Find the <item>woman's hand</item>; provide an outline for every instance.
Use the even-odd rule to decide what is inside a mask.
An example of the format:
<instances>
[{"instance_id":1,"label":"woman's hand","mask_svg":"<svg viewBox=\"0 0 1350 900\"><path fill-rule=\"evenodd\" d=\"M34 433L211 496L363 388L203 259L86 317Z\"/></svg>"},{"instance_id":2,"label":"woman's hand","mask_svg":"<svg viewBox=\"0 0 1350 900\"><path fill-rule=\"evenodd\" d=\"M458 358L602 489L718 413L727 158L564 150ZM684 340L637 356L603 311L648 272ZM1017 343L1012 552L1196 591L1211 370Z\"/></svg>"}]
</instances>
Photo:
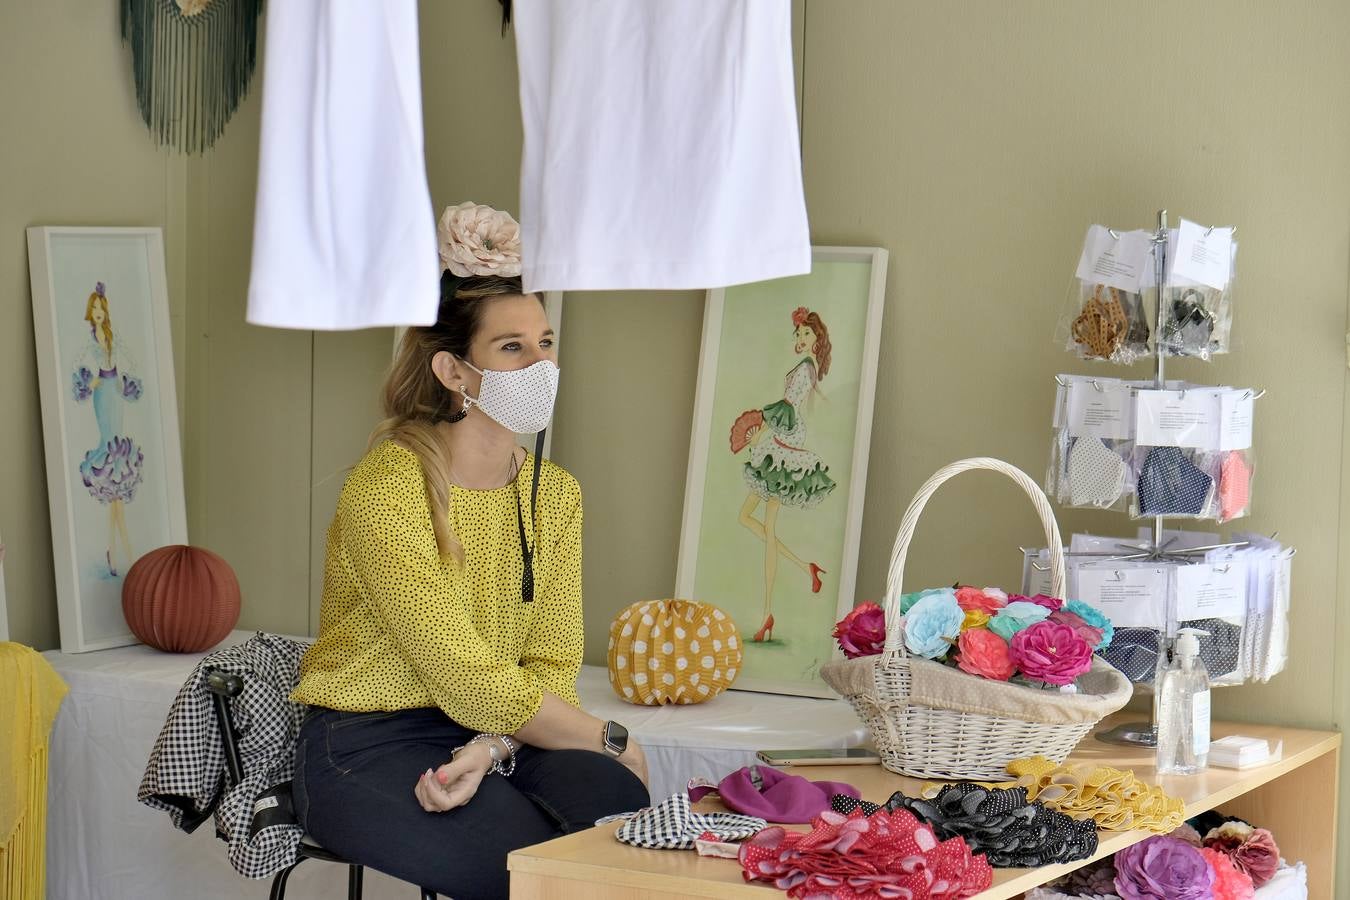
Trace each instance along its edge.
<instances>
[{"instance_id":1,"label":"woman's hand","mask_svg":"<svg viewBox=\"0 0 1350 900\"><path fill-rule=\"evenodd\" d=\"M650 787L647 765L644 752L638 743L630 737L624 753L618 757L618 761L635 774L641 781L645 787Z\"/></svg>"},{"instance_id":2,"label":"woman's hand","mask_svg":"<svg viewBox=\"0 0 1350 900\"><path fill-rule=\"evenodd\" d=\"M429 769L418 780L414 793L423 809L429 812L443 812L466 804L471 800L492 764L491 754L486 744L481 742L468 745L458 752L452 760L433 771Z\"/></svg>"}]
</instances>

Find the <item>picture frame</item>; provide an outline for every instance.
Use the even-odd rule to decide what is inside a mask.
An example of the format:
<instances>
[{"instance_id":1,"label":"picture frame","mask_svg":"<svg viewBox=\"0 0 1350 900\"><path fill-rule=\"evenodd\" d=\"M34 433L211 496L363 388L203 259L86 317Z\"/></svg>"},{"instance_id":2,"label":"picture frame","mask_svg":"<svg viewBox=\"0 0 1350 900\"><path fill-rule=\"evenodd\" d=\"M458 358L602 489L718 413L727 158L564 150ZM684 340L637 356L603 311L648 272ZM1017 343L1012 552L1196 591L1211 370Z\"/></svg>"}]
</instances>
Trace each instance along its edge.
<instances>
[{"instance_id":1,"label":"picture frame","mask_svg":"<svg viewBox=\"0 0 1350 900\"><path fill-rule=\"evenodd\" d=\"M6 549L2 536L0 536L0 642L5 642L9 640L9 631L8 616L4 576L4 564Z\"/></svg>"},{"instance_id":2,"label":"picture frame","mask_svg":"<svg viewBox=\"0 0 1350 900\"><path fill-rule=\"evenodd\" d=\"M121 588L127 569L146 551L187 541L182 464L162 233L159 228L28 227L28 248L61 646L64 652L84 652L138 642L122 615Z\"/></svg>"},{"instance_id":3,"label":"picture frame","mask_svg":"<svg viewBox=\"0 0 1350 900\"><path fill-rule=\"evenodd\" d=\"M550 291L544 293L544 304L546 316L554 332L555 340L561 345L563 291ZM518 435L517 444L530 452L535 452L535 435L530 435ZM543 458L550 458L553 430L551 426L545 433L543 452ZM406 329L404 325L395 328L393 347L393 352L396 353Z\"/></svg>"},{"instance_id":4,"label":"picture frame","mask_svg":"<svg viewBox=\"0 0 1350 900\"><path fill-rule=\"evenodd\" d=\"M833 624L853 608L887 270L888 252L877 247L813 247L810 274L713 290L707 296L674 596L717 605L737 622L743 644L743 666L732 689L824 697L835 695L818 675L819 665L840 655L831 633Z\"/></svg>"}]
</instances>

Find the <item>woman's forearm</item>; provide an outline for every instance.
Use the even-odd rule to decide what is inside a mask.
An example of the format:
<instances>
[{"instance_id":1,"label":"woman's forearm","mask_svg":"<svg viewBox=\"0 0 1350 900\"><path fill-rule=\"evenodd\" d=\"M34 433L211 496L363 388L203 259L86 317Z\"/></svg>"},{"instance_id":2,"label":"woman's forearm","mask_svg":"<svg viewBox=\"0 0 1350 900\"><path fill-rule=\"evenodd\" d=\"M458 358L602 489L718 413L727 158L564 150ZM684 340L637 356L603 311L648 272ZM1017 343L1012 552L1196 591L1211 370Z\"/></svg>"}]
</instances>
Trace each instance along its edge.
<instances>
[{"instance_id":1,"label":"woman's forearm","mask_svg":"<svg viewBox=\"0 0 1350 900\"><path fill-rule=\"evenodd\" d=\"M604 721L564 701L545 689L540 709L513 735L520 741L542 749L583 749L597 751L602 750Z\"/></svg>"}]
</instances>

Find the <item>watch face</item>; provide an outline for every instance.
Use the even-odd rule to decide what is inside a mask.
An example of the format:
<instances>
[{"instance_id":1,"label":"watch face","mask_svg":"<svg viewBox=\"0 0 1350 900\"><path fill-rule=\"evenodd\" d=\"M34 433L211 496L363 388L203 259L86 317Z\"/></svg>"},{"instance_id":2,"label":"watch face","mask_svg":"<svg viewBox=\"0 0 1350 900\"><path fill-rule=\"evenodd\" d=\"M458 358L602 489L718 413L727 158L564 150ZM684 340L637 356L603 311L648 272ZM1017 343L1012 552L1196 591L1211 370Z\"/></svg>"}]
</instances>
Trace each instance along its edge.
<instances>
[{"instance_id":1,"label":"watch face","mask_svg":"<svg viewBox=\"0 0 1350 900\"><path fill-rule=\"evenodd\" d=\"M628 732L625 727L615 722L611 721L606 723L604 734L604 742L607 749L615 755L620 755L626 750L628 739Z\"/></svg>"}]
</instances>

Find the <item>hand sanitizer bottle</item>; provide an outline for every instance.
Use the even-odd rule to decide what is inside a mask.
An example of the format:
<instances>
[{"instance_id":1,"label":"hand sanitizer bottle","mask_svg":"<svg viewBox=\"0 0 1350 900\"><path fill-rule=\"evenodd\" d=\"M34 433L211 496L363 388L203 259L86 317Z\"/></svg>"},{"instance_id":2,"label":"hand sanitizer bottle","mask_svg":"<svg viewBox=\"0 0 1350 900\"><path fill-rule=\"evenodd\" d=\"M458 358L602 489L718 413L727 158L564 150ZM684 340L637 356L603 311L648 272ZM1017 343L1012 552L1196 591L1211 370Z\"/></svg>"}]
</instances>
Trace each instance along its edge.
<instances>
[{"instance_id":1,"label":"hand sanitizer bottle","mask_svg":"<svg viewBox=\"0 0 1350 900\"><path fill-rule=\"evenodd\" d=\"M1179 632L1172 659L1163 672L1158 684L1157 769L1159 774L1193 774L1206 769L1210 738L1210 688L1207 670L1199 655L1199 636L1208 633L1194 628L1182 628Z\"/></svg>"}]
</instances>

